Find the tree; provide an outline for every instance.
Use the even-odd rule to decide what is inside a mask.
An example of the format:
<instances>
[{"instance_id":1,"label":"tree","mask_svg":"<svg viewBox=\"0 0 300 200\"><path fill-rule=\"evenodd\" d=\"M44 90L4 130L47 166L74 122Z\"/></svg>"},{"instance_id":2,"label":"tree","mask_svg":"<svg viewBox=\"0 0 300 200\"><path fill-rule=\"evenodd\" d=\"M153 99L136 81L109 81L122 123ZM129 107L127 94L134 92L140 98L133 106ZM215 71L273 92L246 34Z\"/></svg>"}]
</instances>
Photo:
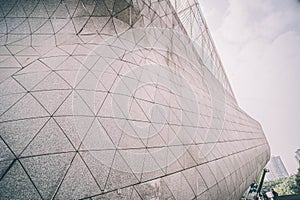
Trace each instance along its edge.
<instances>
[{"instance_id":1,"label":"tree","mask_svg":"<svg viewBox=\"0 0 300 200\"><path fill-rule=\"evenodd\" d=\"M296 194L300 194L300 166L298 169L298 172L295 176L295 185L293 189L293 190Z\"/></svg>"},{"instance_id":2,"label":"tree","mask_svg":"<svg viewBox=\"0 0 300 200\"><path fill-rule=\"evenodd\" d=\"M264 182L262 190L265 191L271 191L271 189L280 184L283 182L283 179L278 179L276 180Z\"/></svg>"},{"instance_id":3,"label":"tree","mask_svg":"<svg viewBox=\"0 0 300 200\"><path fill-rule=\"evenodd\" d=\"M287 195L294 194L295 180L295 176L291 176L289 177L284 179L282 183L278 185L275 186L274 189L279 195Z\"/></svg>"},{"instance_id":4,"label":"tree","mask_svg":"<svg viewBox=\"0 0 300 200\"><path fill-rule=\"evenodd\" d=\"M279 195L286 195L295 194L294 190L295 186L295 175L292 175L292 176L284 178L282 178L272 181L265 182L263 186L263 191L271 191L272 187Z\"/></svg>"}]
</instances>

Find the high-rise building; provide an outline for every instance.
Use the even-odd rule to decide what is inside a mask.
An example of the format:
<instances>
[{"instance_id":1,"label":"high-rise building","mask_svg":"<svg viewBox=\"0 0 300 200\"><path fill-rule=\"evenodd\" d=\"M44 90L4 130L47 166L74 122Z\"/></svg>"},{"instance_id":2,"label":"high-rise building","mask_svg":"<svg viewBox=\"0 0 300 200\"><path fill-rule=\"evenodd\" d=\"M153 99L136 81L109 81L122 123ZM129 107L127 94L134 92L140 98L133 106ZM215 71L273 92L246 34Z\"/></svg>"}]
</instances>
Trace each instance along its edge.
<instances>
[{"instance_id":1,"label":"high-rise building","mask_svg":"<svg viewBox=\"0 0 300 200\"><path fill-rule=\"evenodd\" d=\"M269 173L267 173L266 178L268 180L275 180L281 178L288 177L289 175L280 157L281 156L271 156L271 158L269 162L266 167L268 170L269 168Z\"/></svg>"},{"instance_id":2,"label":"high-rise building","mask_svg":"<svg viewBox=\"0 0 300 200\"><path fill-rule=\"evenodd\" d=\"M296 156L295 156L297 160L299 163L300 165L300 149L299 149L295 152Z\"/></svg>"},{"instance_id":3,"label":"high-rise building","mask_svg":"<svg viewBox=\"0 0 300 200\"><path fill-rule=\"evenodd\" d=\"M269 147L260 124L244 112L238 105L200 10L199 3L195 0L41 0L33 1L7 0L0 3L0 199L196 199L238 199L252 182L268 161L270 154Z\"/></svg>"}]
</instances>

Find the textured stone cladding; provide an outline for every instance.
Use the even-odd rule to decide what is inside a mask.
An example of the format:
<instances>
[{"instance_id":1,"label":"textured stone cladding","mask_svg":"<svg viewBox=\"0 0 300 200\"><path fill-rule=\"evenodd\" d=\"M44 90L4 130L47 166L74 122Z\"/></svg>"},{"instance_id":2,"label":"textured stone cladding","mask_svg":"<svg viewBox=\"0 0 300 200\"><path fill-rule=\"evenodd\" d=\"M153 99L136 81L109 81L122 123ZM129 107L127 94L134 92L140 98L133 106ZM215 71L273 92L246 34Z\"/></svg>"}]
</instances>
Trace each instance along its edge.
<instances>
[{"instance_id":1,"label":"textured stone cladding","mask_svg":"<svg viewBox=\"0 0 300 200\"><path fill-rule=\"evenodd\" d=\"M194 1L142 0L8 0L0 2L0 199L189 199L238 199L265 165L269 158L269 147L260 124L240 109L232 93L221 65L216 62L215 52L204 21L194 17L199 10ZM190 5L178 12L182 3ZM197 28L197 36L188 27Z\"/></svg>"}]
</instances>

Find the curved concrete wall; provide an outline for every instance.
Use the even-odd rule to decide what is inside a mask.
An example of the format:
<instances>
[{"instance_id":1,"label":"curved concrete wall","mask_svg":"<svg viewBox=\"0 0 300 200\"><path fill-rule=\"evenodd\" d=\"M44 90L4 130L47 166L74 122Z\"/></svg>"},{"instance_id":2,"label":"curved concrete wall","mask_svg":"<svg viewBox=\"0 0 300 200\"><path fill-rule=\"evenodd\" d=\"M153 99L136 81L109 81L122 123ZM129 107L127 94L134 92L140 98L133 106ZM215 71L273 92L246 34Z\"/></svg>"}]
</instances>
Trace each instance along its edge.
<instances>
[{"instance_id":1,"label":"curved concrete wall","mask_svg":"<svg viewBox=\"0 0 300 200\"><path fill-rule=\"evenodd\" d=\"M195 199L238 199L265 165L269 158L269 147L259 123L250 117L239 108L227 82L219 82L226 79L216 72L221 66L214 67L214 48L208 48L210 37L203 35L202 42L194 42L186 28L186 20L182 14L178 17L173 1L81 0L53 0L19 1L2 1L0 14L0 199ZM191 5L190 12L183 11L189 14L195 12ZM206 30L205 24L198 29Z\"/></svg>"}]
</instances>

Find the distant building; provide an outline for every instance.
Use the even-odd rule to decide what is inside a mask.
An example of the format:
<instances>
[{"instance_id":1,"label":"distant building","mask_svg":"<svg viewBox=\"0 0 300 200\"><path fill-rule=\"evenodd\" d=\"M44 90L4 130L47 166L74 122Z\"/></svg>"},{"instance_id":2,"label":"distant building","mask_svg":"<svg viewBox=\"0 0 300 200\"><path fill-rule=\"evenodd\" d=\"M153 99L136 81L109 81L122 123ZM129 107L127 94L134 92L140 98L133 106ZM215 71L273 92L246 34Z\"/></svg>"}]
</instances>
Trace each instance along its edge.
<instances>
[{"instance_id":1,"label":"distant building","mask_svg":"<svg viewBox=\"0 0 300 200\"><path fill-rule=\"evenodd\" d=\"M296 156L295 156L297 160L299 163L300 165L300 149L299 149L295 152L296 154Z\"/></svg>"},{"instance_id":2,"label":"distant building","mask_svg":"<svg viewBox=\"0 0 300 200\"><path fill-rule=\"evenodd\" d=\"M266 179L270 181L271 180L275 180L281 178L288 177L289 175L280 157L281 156L272 156L269 162L266 167L267 168L271 171L266 175Z\"/></svg>"}]
</instances>

